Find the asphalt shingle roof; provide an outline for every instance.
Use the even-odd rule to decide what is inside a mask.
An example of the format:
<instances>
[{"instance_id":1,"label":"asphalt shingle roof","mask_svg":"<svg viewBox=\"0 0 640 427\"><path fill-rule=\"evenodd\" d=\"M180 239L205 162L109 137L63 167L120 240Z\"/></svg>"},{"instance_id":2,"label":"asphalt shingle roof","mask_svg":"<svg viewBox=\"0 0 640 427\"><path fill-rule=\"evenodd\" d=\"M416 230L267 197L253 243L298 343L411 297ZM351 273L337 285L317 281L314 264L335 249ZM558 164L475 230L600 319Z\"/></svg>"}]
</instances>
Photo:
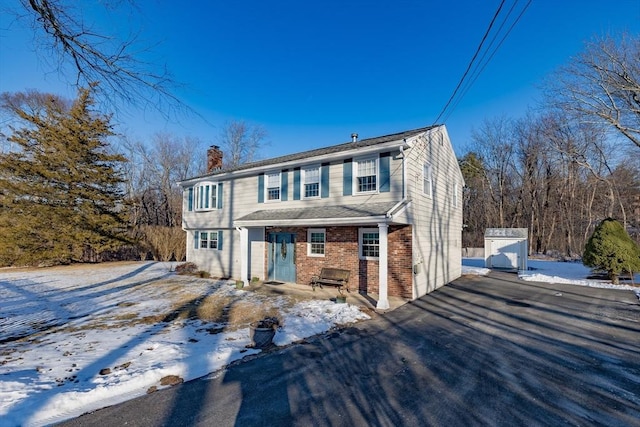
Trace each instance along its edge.
<instances>
[{"instance_id":1,"label":"asphalt shingle roof","mask_svg":"<svg viewBox=\"0 0 640 427\"><path fill-rule=\"evenodd\" d=\"M383 216L397 204L397 202L386 202L384 203L370 203L355 205L327 206L302 208L262 210L255 211L235 220L238 221L257 221L280 220L311 220L341 218L359 218Z\"/></svg>"},{"instance_id":2,"label":"asphalt shingle roof","mask_svg":"<svg viewBox=\"0 0 640 427\"><path fill-rule=\"evenodd\" d=\"M241 165L234 167L220 169L192 179L232 172L270 165L330 154L359 148L366 147L397 140L401 140L434 128L440 126L438 125L425 127L377 137L364 139L354 142L349 142L317 149L291 154L274 158L262 160Z\"/></svg>"}]
</instances>

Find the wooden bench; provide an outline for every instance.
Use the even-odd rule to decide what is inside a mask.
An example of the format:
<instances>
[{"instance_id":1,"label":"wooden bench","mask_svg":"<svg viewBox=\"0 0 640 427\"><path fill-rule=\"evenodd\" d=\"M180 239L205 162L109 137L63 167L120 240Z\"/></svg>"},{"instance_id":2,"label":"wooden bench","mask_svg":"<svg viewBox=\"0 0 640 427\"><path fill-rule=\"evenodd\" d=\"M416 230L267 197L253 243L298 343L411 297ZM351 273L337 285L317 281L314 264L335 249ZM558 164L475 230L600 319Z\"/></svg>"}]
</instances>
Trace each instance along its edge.
<instances>
[{"instance_id":1,"label":"wooden bench","mask_svg":"<svg viewBox=\"0 0 640 427\"><path fill-rule=\"evenodd\" d=\"M316 286L322 287L322 285L326 285L337 286L339 291L341 292L343 288L346 288L348 292L350 290L346 287L348 283L350 272L349 270L340 269L336 268L331 268L323 267L321 271L319 276L313 276L311 280L311 285L314 291Z\"/></svg>"}]
</instances>

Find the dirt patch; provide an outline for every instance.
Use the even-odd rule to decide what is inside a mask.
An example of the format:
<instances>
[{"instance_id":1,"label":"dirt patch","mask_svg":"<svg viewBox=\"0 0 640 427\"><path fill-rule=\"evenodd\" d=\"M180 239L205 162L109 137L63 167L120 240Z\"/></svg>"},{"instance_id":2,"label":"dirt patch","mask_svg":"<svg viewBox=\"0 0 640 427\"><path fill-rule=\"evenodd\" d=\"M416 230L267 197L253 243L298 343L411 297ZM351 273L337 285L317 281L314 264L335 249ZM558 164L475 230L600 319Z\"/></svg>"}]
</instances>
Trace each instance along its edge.
<instances>
[{"instance_id":1,"label":"dirt patch","mask_svg":"<svg viewBox=\"0 0 640 427\"><path fill-rule=\"evenodd\" d=\"M167 386L167 385L171 386L183 383L184 382L183 378L180 377L175 375L169 375L164 377L160 380L160 384L163 386Z\"/></svg>"}]
</instances>

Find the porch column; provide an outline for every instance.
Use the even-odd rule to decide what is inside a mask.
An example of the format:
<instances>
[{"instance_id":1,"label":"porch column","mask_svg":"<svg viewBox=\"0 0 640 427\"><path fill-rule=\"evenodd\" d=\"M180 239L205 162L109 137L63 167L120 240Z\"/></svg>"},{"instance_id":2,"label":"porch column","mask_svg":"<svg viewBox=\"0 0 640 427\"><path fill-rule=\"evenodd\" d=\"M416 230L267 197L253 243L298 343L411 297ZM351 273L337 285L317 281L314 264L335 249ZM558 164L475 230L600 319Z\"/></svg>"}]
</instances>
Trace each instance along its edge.
<instances>
[{"instance_id":1,"label":"porch column","mask_svg":"<svg viewBox=\"0 0 640 427\"><path fill-rule=\"evenodd\" d=\"M248 229L245 227L239 227L238 230L240 233L240 242L241 246L240 263L240 272L241 276L240 278L243 282L246 287L249 283L248 277L249 279L249 248Z\"/></svg>"},{"instance_id":2,"label":"porch column","mask_svg":"<svg viewBox=\"0 0 640 427\"><path fill-rule=\"evenodd\" d=\"M376 308L384 310L389 309L387 276L388 264L388 224L384 223L378 223L379 235L379 299Z\"/></svg>"}]
</instances>

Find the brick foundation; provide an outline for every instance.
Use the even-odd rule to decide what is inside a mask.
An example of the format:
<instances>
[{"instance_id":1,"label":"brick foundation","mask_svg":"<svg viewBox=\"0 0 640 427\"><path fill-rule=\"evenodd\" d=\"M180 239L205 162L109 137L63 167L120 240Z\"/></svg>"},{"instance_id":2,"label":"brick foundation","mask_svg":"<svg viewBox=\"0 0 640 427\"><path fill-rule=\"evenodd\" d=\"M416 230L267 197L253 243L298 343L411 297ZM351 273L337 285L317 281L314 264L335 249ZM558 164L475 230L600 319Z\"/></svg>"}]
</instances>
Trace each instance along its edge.
<instances>
[{"instance_id":1,"label":"brick foundation","mask_svg":"<svg viewBox=\"0 0 640 427\"><path fill-rule=\"evenodd\" d=\"M375 294L379 293L379 261L360 260L358 254L358 233L359 227L324 227L326 234L325 257L317 257L307 256L307 227L275 227L266 229L266 233L273 232L284 232L296 234L296 248L296 282L302 284L310 284L312 276L319 274L322 267L332 267L350 270L349 290ZM410 225L390 225L388 231L388 295L412 299L413 293L412 286L413 282L412 259L412 229ZM268 258L265 251L265 271L269 271L266 265Z\"/></svg>"}]
</instances>

